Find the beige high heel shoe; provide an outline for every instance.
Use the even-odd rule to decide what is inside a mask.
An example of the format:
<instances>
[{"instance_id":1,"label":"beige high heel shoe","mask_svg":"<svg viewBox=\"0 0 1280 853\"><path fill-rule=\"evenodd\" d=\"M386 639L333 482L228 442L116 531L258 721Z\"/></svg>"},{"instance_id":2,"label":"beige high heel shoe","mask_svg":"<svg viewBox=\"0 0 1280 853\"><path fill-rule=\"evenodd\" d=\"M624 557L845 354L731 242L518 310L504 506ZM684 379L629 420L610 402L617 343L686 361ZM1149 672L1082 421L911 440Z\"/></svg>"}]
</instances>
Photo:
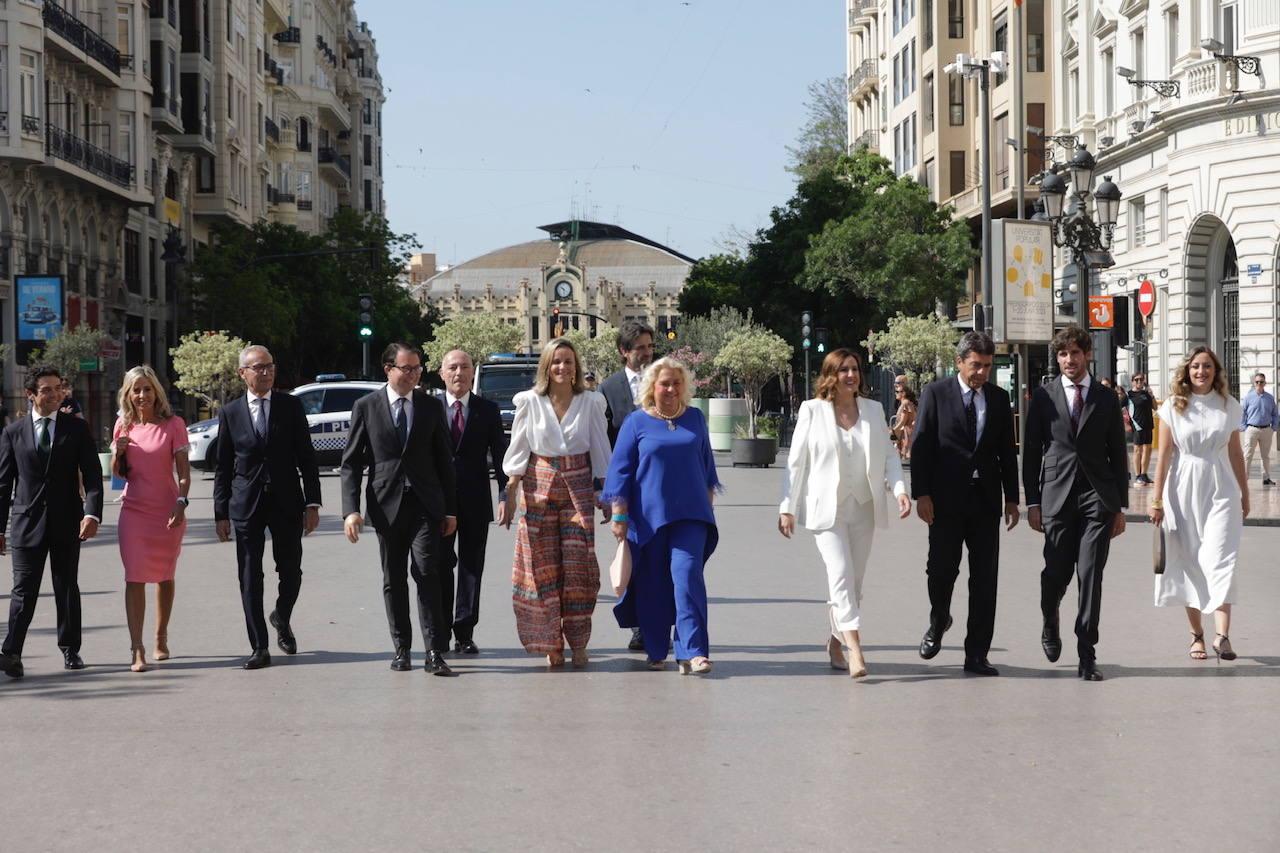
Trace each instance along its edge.
<instances>
[{"instance_id":1,"label":"beige high heel shoe","mask_svg":"<svg viewBox=\"0 0 1280 853\"><path fill-rule=\"evenodd\" d=\"M141 645L131 648L132 656L132 662L129 669L133 672L138 673L147 671L148 667L145 657L145 648Z\"/></svg>"},{"instance_id":2,"label":"beige high heel shoe","mask_svg":"<svg viewBox=\"0 0 1280 853\"><path fill-rule=\"evenodd\" d=\"M167 633L157 633L155 640L155 645L154 658L158 661L168 660L171 656L167 641Z\"/></svg>"},{"instance_id":3,"label":"beige high heel shoe","mask_svg":"<svg viewBox=\"0 0 1280 853\"><path fill-rule=\"evenodd\" d=\"M847 665L843 651L843 645L840 640L833 636L829 636L826 647L829 658L831 668L842 671L845 670Z\"/></svg>"}]
</instances>

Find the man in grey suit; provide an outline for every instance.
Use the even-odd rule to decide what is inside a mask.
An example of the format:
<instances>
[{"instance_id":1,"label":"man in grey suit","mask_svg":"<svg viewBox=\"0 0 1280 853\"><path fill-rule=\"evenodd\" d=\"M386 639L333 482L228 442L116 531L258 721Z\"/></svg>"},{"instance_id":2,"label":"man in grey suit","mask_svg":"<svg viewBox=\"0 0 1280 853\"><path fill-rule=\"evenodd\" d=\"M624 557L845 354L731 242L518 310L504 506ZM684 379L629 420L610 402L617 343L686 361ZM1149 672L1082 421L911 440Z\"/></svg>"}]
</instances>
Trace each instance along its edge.
<instances>
[{"instance_id":1,"label":"man in grey suit","mask_svg":"<svg viewBox=\"0 0 1280 853\"><path fill-rule=\"evenodd\" d=\"M1102 578L1111 539L1125 531L1124 509L1128 502L1128 471L1123 424L1116 395L1089 376L1088 365L1092 342L1087 331L1072 325L1055 334L1051 346L1062 374L1060 379L1035 390L1028 408L1024 437L1022 475L1027 498L1029 526L1045 535L1044 554L1045 566L1041 575L1042 646L1049 661L1056 661L1061 652L1058 611L1074 570L1078 579L1079 605L1075 628L1079 656L1078 677L1092 682L1104 679L1096 667L1095 649L1098 639Z\"/></svg>"},{"instance_id":2,"label":"man in grey suit","mask_svg":"<svg viewBox=\"0 0 1280 853\"><path fill-rule=\"evenodd\" d=\"M624 363L622 368L606 378L599 388L606 401L606 416L608 433L611 445L615 444L617 436L626 417L635 410L642 374L654 357L654 330L642 322L628 321L620 328L618 346L620 355ZM632 628L632 636L628 644L629 651L644 651L641 628Z\"/></svg>"}]
</instances>

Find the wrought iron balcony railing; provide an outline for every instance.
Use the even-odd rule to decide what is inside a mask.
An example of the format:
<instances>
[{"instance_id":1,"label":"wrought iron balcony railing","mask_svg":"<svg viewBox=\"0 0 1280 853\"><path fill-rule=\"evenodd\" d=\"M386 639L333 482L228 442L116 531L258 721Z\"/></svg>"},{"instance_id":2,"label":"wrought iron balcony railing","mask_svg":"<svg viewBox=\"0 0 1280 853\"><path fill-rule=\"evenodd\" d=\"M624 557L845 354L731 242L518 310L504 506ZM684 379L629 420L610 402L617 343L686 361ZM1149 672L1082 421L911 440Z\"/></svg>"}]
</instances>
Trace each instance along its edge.
<instances>
[{"instance_id":1,"label":"wrought iron balcony railing","mask_svg":"<svg viewBox=\"0 0 1280 853\"><path fill-rule=\"evenodd\" d=\"M123 187L129 187L132 182L133 168L128 162L115 157L108 152L50 123L46 127L46 150L47 154L70 163Z\"/></svg>"},{"instance_id":2,"label":"wrought iron balcony railing","mask_svg":"<svg viewBox=\"0 0 1280 853\"><path fill-rule=\"evenodd\" d=\"M42 12L42 18L46 26L76 47L80 48L89 57L96 60L113 73L119 74L121 68L120 51L69 12L51 0L45 0Z\"/></svg>"}]
</instances>

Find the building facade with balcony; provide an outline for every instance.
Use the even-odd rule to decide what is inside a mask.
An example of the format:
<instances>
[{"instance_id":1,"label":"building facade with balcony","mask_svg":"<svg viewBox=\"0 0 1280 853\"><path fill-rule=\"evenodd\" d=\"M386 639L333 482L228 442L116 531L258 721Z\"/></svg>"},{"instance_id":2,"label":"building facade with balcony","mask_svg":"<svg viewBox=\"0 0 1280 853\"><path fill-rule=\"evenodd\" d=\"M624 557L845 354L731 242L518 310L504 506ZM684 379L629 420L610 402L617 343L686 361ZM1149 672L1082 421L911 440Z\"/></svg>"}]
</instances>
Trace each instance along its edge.
<instances>
[{"instance_id":1,"label":"building facade with balcony","mask_svg":"<svg viewBox=\"0 0 1280 853\"><path fill-rule=\"evenodd\" d=\"M381 76L378 70L378 57L376 41L364 22L351 35L359 94L352 112L352 187L355 210L386 216L386 210L383 190L382 129L382 107L385 99Z\"/></svg>"},{"instance_id":2,"label":"building facade with balcony","mask_svg":"<svg viewBox=\"0 0 1280 853\"><path fill-rule=\"evenodd\" d=\"M551 237L499 249L430 276L410 290L423 307L434 307L444 320L459 315L486 313L523 328L523 351L536 353L552 336L553 309L560 308L559 320L568 327L593 332L601 320L616 327L629 320L645 321L660 333L677 325L679 299L694 259L646 238L610 224L573 220L539 227Z\"/></svg>"},{"instance_id":3,"label":"building facade with balcony","mask_svg":"<svg viewBox=\"0 0 1280 853\"><path fill-rule=\"evenodd\" d=\"M1142 369L1159 396L1167 392L1171 370L1197 345L1208 344L1223 359L1229 389L1238 396L1249 389L1249 374L1261 370L1274 380L1280 331L1280 218L1275 211L1280 192L1280 4L1269 0L1069 0L1053 23L1060 51L1055 58L1061 96L1055 116L1056 133L1077 135L1096 155L1098 180L1109 174L1123 193L1112 250L1115 266L1093 276L1091 292L1131 298L1145 278L1152 281L1157 291L1156 310L1134 346L1118 351L1118 370L1123 374ZM1059 281L1073 276L1066 268L1059 270Z\"/></svg>"}]
</instances>

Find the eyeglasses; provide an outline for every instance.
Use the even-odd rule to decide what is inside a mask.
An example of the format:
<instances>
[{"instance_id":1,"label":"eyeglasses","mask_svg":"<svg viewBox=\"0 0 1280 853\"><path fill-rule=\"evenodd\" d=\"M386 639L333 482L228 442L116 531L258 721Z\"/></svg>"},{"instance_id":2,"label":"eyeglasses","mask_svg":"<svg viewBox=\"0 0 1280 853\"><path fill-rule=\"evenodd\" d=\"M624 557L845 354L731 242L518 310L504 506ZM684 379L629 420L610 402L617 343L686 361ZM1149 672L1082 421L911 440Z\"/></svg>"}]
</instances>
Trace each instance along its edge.
<instances>
[{"instance_id":1,"label":"eyeglasses","mask_svg":"<svg viewBox=\"0 0 1280 853\"><path fill-rule=\"evenodd\" d=\"M272 372L276 369L276 365L272 362L267 364L255 365L247 365L241 368L251 370L260 375Z\"/></svg>"},{"instance_id":2,"label":"eyeglasses","mask_svg":"<svg viewBox=\"0 0 1280 853\"><path fill-rule=\"evenodd\" d=\"M396 369L406 374L416 374L421 373L424 369L424 365L391 365L387 367Z\"/></svg>"},{"instance_id":3,"label":"eyeglasses","mask_svg":"<svg viewBox=\"0 0 1280 853\"><path fill-rule=\"evenodd\" d=\"M1265 380L1255 380L1254 384L1259 385L1264 385L1266 384Z\"/></svg>"}]
</instances>

